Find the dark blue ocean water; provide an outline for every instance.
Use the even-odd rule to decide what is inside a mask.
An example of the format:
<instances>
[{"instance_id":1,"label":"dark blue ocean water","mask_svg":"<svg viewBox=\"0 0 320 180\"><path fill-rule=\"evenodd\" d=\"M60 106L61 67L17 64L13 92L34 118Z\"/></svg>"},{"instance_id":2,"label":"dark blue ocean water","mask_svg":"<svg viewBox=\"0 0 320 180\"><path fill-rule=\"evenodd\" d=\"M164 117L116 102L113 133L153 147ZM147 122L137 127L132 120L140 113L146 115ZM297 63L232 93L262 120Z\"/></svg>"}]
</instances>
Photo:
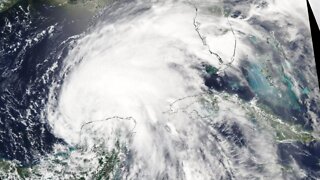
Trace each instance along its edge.
<instances>
[{"instance_id":1,"label":"dark blue ocean water","mask_svg":"<svg viewBox=\"0 0 320 180\"><path fill-rule=\"evenodd\" d=\"M47 100L48 90L55 75L58 71L62 61L68 51L67 43L64 44L60 43L72 36L81 33L86 27L80 23L89 19L76 19L66 13L60 8L42 4L30 4L26 1L22 1L10 9L0 14L0 101L0 154L1 158L18 160L24 164L28 164L34 162L40 155L44 155L52 150L52 144L63 141L57 138L50 132L50 128L46 122L45 116L42 112ZM54 70L49 70L53 63L57 63L59 67Z\"/></svg>"},{"instance_id":2,"label":"dark blue ocean water","mask_svg":"<svg viewBox=\"0 0 320 180\"><path fill-rule=\"evenodd\" d=\"M0 158L20 161L22 165L29 165L36 162L40 156L45 155L51 151L54 143L64 143L62 139L55 137L46 121L44 110L48 96L49 89L53 81L59 81L56 76L63 61L69 50L68 38L83 32L88 28L91 17L74 15L69 14L61 8L38 3L30 4L26 1L22 1L9 10L0 14ZM278 115L284 119L288 119L292 116L296 117L298 123L302 125L307 129L312 129L310 119L307 115L307 104L297 102L294 96L288 96L292 106L275 106L269 101L270 96L262 91L265 85L264 79L259 78L260 74L251 64L243 63L242 73L247 79L249 86L237 83L240 79L232 74L226 74L222 76L213 73L203 78L206 86L217 91L223 91L232 94L238 94L241 99L249 101L256 97L260 97L260 101L268 106ZM285 165L289 165L293 158L299 166L307 171L311 180L320 177L320 146L319 142L312 142L305 144L298 142L294 143L278 143L279 162ZM218 123L216 127L222 135L228 137L239 146L246 146L246 141L236 123L226 129L227 125ZM315 103L310 103L311 109L320 117L319 109ZM268 28L268 24L255 21L259 25ZM58 68L49 70L55 62ZM257 47L264 51L264 47Z\"/></svg>"}]
</instances>

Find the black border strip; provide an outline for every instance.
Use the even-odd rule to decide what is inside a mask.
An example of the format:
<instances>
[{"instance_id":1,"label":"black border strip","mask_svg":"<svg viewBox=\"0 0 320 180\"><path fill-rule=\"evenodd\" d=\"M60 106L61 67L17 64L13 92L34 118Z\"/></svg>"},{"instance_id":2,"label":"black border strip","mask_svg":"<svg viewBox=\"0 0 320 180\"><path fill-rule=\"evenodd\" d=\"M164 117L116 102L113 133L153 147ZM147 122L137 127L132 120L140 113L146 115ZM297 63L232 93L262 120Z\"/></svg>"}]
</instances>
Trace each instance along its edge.
<instances>
[{"instance_id":1,"label":"black border strip","mask_svg":"<svg viewBox=\"0 0 320 180\"><path fill-rule=\"evenodd\" d=\"M309 1L307 0L307 4L308 8L309 18L311 33L313 45L314 51L314 55L316 63L317 72L319 85L320 85L320 68L319 70L320 62L320 32L319 27L316 20L311 7Z\"/></svg>"}]
</instances>

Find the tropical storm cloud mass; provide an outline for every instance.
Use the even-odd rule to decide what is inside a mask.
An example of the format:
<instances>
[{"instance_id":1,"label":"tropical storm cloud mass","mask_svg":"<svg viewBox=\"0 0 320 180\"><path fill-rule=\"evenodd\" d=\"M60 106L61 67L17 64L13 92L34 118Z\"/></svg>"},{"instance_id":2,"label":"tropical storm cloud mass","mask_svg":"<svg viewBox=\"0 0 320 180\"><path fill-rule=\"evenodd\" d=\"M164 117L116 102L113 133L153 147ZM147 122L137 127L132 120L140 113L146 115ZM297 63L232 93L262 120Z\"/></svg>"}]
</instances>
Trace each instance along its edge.
<instances>
[{"instance_id":1,"label":"tropical storm cloud mass","mask_svg":"<svg viewBox=\"0 0 320 180\"><path fill-rule=\"evenodd\" d=\"M320 179L320 106L319 88L306 1L300 0L168 0L159 1L147 0L105 0L79 1L56 0L22 1L0 0L0 179L177 179L199 180L220 179Z\"/></svg>"}]
</instances>

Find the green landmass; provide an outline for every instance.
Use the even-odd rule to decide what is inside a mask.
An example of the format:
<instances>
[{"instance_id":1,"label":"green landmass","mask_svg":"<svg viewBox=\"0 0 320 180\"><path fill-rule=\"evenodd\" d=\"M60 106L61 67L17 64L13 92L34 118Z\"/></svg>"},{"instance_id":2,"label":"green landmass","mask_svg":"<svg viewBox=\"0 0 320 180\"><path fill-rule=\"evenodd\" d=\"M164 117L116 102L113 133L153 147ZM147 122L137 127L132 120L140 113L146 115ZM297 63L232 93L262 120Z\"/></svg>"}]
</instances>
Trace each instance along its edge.
<instances>
[{"instance_id":1,"label":"green landmass","mask_svg":"<svg viewBox=\"0 0 320 180\"><path fill-rule=\"evenodd\" d=\"M19 0L0 0L0 13L5 11L9 9L16 4Z\"/></svg>"}]
</instances>

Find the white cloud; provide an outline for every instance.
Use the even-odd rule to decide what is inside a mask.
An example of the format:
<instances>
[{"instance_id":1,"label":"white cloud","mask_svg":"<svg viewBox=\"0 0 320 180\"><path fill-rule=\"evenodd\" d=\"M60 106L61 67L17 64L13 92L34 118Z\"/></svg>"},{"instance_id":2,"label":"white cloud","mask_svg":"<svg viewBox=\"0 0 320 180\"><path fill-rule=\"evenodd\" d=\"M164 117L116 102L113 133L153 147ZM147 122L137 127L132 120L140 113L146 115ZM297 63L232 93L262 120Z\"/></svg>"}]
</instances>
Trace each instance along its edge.
<instances>
[{"instance_id":1,"label":"white cloud","mask_svg":"<svg viewBox=\"0 0 320 180\"><path fill-rule=\"evenodd\" d=\"M178 1L150 4L142 3L144 8L140 9L141 4L128 4L112 11L106 18L101 17L101 22L96 27L81 38L65 60L65 69L72 68L71 72L64 81L58 101L58 107L48 108L48 119L56 136L63 138L67 142L74 145L87 145L91 147L98 141L105 141L108 147L112 146L114 138L119 131L122 135L117 137L128 142L134 160L127 178L132 179L160 179L166 176L187 179L225 179L229 176L235 176L241 179L264 177L279 179L280 174L280 167L277 163L276 148L274 143L273 134L266 129L255 129L253 124L246 115L245 109L241 107L237 98L229 100L224 99L225 95L217 94L218 102L208 100L209 108L204 107L199 99L208 97L197 96L178 101L175 105L177 113L164 113L170 108L170 104L180 98L204 92L203 80L199 71L193 67L199 67L202 62L206 62L217 67L221 66L216 57L209 53L207 48L201 40L194 27L195 8L193 4ZM208 37L208 44L211 48L220 53L223 59L230 59L233 54L234 38L227 20L224 16L216 17L204 13L208 7L221 6L218 2L207 2L203 4L199 3L199 25L201 33ZM248 142L248 147L240 148L231 143L213 128L213 124L222 122L228 124L237 123ZM305 22L305 11L301 17L300 12L286 9L287 1L275 5L278 9L271 8L257 13L265 13L270 18L279 18L271 15L281 12L286 15L292 13L296 14L295 19ZM230 21L236 32L258 32L244 20L236 19ZM240 45L237 50L237 55L241 53L252 54L245 45ZM213 28L220 29L225 38L214 37L216 32ZM212 106L215 102L219 104L219 111L214 113ZM99 121L90 125L83 131L83 124L94 121ZM126 136L132 129L135 133L130 139ZM304 7L300 4L291 8L298 10ZM117 20L109 21L110 16L114 16ZM264 165L264 171L259 170L260 164ZM135 122L131 119L123 119L128 116L134 118ZM212 118L200 118L210 114ZM100 121L115 116L105 122Z\"/></svg>"}]
</instances>

